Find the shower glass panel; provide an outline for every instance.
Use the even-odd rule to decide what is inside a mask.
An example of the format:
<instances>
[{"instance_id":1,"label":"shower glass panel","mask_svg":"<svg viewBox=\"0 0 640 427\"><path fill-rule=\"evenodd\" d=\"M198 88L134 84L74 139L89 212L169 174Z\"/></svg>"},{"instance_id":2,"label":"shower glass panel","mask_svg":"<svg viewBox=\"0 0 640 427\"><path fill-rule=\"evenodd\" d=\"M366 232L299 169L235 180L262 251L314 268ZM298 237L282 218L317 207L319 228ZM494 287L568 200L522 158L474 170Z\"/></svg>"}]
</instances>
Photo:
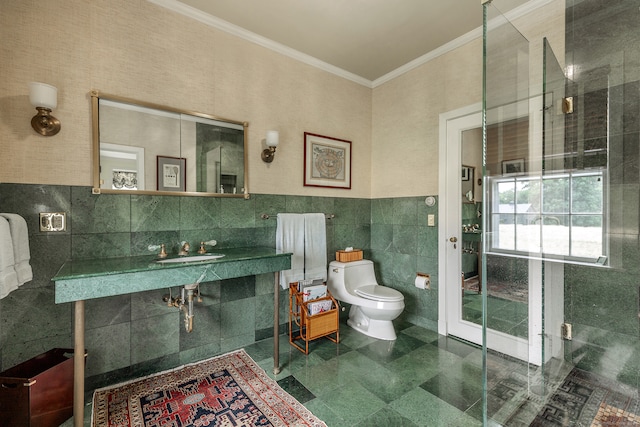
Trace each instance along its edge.
<instances>
[{"instance_id":1,"label":"shower glass panel","mask_svg":"<svg viewBox=\"0 0 640 427\"><path fill-rule=\"evenodd\" d=\"M606 2L572 0L567 2L567 20L566 61L570 82L567 86L567 95L573 97L574 113L567 116L567 148L574 154L569 165L580 172L601 172L603 177L584 176L583 189L601 185L601 199L592 200L580 207L591 235L599 239L583 249L588 253L601 246L602 252L596 266L567 265L565 269L566 309L566 322L572 325L573 340L567 342L566 359L575 365L572 375L585 382L597 393L617 394L617 401L607 398L595 401L598 408L585 408L572 426L584 423L587 411L600 412L600 408L609 407L618 409L619 418L608 420L610 425L631 425L630 416L639 414L640 348L639 299L640 255L639 238L640 224L639 210L640 178L640 33L638 29L638 0Z\"/></svg>"},{"instance_id":2,"label":"shower glass panel","mask_svg":"<svg viewBox=\"0 0 640 427\"><path fill-rule=\"evenodd\" d=\"M483 345L483 425L488 425L488 419L503 424L506 419L502 407L520 406L521 393L496 401L495 387L499 384L509 383L526 389L528 381L529 315L529 264L525 259L507 255L525 241L519 238L522 214L528 214L530 193L527 182L515 179L526 177L530 170L529 137L529 42L501 12L498 1L483 4L484 24L484 50L483 65L484 69L483 110L484 115L483 172L485 179L483 203L482 299Z\"/></svg>"}]
</instances>

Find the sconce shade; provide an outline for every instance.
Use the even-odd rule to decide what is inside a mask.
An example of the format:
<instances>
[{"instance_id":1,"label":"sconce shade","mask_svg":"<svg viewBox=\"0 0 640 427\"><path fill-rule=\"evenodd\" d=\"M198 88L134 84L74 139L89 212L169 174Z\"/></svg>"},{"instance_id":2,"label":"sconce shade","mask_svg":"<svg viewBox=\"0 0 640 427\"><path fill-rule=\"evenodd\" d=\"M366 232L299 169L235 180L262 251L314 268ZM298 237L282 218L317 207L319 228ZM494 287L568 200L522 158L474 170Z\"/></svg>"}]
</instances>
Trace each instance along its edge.
<instances>
[{"instance_id":1,"label":"sconce shade","mask_svg":"<svg viewBox=\"0 0 640 427\"><path fill-rule=\"evenodd\" d=\"M262 151L261 156L262 160L267 163L271 163L274 159L276 148L279 142L279 135L278 131L269 130L266 134L266 146L269 147Z\"/></svg>"},{"instance_id":2,"label":"sconce shade","mask_svg":"<svg viewBox=\"0 0 640 427\"><path fill-rule=\"evenodd\" d=\"M57 88L53 86L44 83L34 82L29 83L30 89L30 100L31 104L35 107L40 107L47 108L51 110L55 109L57 106Z\"/></svg>"},{"instance_id":3,"label":"sconce shade","mask_svg":"<svg viewBox=\"0 0 640 427\"><path fill-rule=\"evenodd\" d=\"M33 129L42 136L52 136L57 134L60 130L61 126L60 121L51 115L51 110L57 107L57 88L48 84L36 82L29 83L30 91L30 103L37 109L38 113L32 118L31 123Z\"/></svg>"},{"instance_id":4,"label":"sconce shade","mask_svg":"<svg viewBox=\"0 0 640 427\"><path fill-rule=\"evenodd\" d=\"M270 130L271 131L267 131L266 138L266 145L269 147L277 147L279 142L279 132Z\"/></svg>"}]
</instances>

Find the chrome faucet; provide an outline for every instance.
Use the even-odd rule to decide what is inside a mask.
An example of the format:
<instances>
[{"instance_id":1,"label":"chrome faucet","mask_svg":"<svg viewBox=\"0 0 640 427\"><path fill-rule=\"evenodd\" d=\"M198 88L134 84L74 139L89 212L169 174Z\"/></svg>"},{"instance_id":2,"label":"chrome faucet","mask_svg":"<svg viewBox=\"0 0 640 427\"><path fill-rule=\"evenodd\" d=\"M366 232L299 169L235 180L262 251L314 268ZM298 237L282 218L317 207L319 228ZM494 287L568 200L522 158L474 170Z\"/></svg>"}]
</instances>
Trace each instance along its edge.
<instances>
[{"instance_id":1,"label":"chrome faucet","mask_svg":"<svg viewBox=\"0 0 640 427\"><path fill-rule=\"evenodd\" d=\"M182 242L181 243L181 247L178 253L179 256L187 256L189 253L190 248L190 244L188 242L184 241Z\"/></svg>"}]
</instances>

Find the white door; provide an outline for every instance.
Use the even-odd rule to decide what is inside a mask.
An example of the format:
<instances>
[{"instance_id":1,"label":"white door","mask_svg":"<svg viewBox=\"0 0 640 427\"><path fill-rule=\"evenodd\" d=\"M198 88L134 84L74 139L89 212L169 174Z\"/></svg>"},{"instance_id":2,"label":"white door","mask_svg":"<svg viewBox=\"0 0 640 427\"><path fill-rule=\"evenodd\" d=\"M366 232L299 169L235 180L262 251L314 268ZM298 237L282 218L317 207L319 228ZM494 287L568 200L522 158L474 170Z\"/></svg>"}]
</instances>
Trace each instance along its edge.
<instances>
[{"instance_id":1,"label":"white door","mask_svg":"<svg viewBox=\"0 0 640 427\"><path fill-rule=\"evenodd\" d=\"M462 219L461 211L463 202L462 181L462 137L465 132L482 128L481 104L475 105L446 113L440 115L439 204L439 318L438 324L439 333L443 335L452 335L481 345L483 338L481 320L471 321L465 320L463 309L462 264ZM528 340L487 328L486 333L487 346L492 349L520 359L532 362ZM485 191L485 186L476 186L476 192ZM530 302L529 308L541 306ZM536 277L530 277L530 284L536 281ZM474 179L480 176L481 166ZM536 298L531 292L529 298ZM529 334L537 332L530 329Z\"/></svg>"}]
</instances>

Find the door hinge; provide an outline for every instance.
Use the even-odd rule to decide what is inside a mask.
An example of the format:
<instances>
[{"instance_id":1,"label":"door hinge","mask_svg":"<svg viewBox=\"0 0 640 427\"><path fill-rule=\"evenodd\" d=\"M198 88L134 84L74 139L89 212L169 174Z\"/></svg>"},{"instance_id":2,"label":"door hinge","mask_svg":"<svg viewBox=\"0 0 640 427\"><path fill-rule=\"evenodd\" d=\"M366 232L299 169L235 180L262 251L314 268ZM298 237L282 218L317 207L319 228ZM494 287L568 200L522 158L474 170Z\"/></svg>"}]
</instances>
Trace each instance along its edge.
<instances>
[{"instance_id":1,"label":"door hinge","mask_svg":"<svg viewBox=\"0 0 640 427\"><path fill-rule=\"evenodd\" d=\"M565 114L571 114L574 112L573 97L566 97L562 99L562 112Z\"/></svg>"},{"instance_id":2,"label":"door hinge","mask_svg":"<svg viewBox=\"0 0 640 427\"><path fill-rule=\"evenodd\" d=\"M569 323L563 323L561 326L561 335L562 339L568 340L572 340L572 325Z\"/></svg>"}]
</instances>

